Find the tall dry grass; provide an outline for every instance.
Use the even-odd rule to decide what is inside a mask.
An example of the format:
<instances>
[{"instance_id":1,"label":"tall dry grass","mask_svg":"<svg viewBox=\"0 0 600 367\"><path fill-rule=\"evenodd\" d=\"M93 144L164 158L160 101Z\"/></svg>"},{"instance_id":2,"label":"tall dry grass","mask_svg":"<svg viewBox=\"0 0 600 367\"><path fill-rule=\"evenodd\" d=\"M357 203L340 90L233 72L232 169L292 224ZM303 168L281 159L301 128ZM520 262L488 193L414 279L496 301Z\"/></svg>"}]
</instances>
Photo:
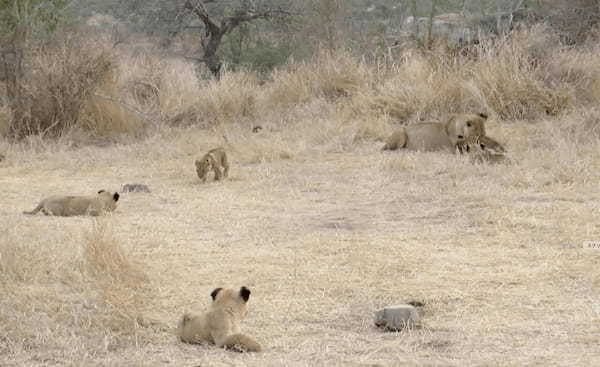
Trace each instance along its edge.
<instances>
[{"instance_id":1,"label":"tall dry grass","mask_svg":"<svg viewBox=\"0 0 600 367\"><path fill-rule=\"evenodd\" d=\"M144 308L147 304L149 285L143 269L132 261L132 255L120 243L112 231L112 223L108 220L98 221L92 220L91 228L82 234L62 229L60 223L50 224L34 238L24 241L21 233L23 229L2 227L0 242L0 316L3 332L0 338L0 354L13 354L19 352L14 349L49 349L49 359L57 361L68 359L70 353L79 353L84 356L113 349L119 346L140 344L151 335L139 326L144 320ZM72 345L72 351L64 351L64 345Z\"/></svg>"},{"instance_id":2,"label":"tall dry grass","mask_svg":"<svg viewBox=\"0 0 600 367\"><path fill-rule=\"evenodd\" d=\"M332 113L345 122L390 120L398 122L442 118L446 113L484 111L503 120L533 120L556 116L565 111L592 105L600 95L600 73L595 66L600 60L600 48L589 44L574 48L561 45L559 35L545 25L517 30L506 37L482 42L466 54L442 47L426 52L416 49L403 50L383 64L369 64L349 52L321 52L305 62L295 62L274 71L264 79L249 71L226 72L220 80L200 80L192 63L158 54L151 49L115 49L106 39L98 38L91 47L84 47L80 38L37 51L33 64L37 77L28 81L36 109L31 111L32 121L38 121L38 128L30 131L30 126L19 127L31 132L55 128L64 131L81 129L89 134L106 138L125 135L136 137L165 126L196 126L218 130L229 124L254 125L287 125L321 118L329 119ZM6 131L14 115L5 104L0 109L0 132Z\"/></svg>"}]
</instances>

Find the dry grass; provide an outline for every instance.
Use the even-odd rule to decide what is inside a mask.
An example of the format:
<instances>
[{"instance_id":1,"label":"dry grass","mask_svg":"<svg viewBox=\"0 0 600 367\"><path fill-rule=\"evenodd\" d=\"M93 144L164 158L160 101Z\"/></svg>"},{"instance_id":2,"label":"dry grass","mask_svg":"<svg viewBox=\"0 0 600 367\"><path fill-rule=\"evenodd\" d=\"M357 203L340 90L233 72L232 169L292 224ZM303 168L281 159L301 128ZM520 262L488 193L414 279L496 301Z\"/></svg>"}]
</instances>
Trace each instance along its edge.
<instances>
[{"instance_id":1,"label":"dry grass","mask_svg":"<svg viewBox=\"0 0 600 367\"><path fill-rule=\"evenodd\" d=\"M595 91L579 89L594 84L598 73L574 62L600 58L595 49L567 50L536 68L529 80L514 67L505 94L522 80L537 81L525 89L545 91L550 80L568 100L555 100L557 116L532 108L524 116L497 102L500 78L483 75L515 60L498 56L496 68L491 68L492 58L451 62L414 54L389 70L376 71L345 58L350 73L335 69L333 60L322 55L323 69L297 66L279 72L263 85L250 73L230 73L220 82L190 81L191 68L182 68L183 77L175 73L174 62L137 57L128 67L140 73L114 74L105 90L161 121L190 110L191 127L157 126L153 134L108 146L88 145L74 148L75 131L50 141L34 135L17 144L0 139L0 150L9 158L0 164L0 184L4 192L0 215L0 366L83 365L87 366L226 365L277 366L451 365L455 366L598 365L597 337L600 332L600 251L582 249L583 240L600 240L598 185L600 177L599 111L591 104ZM489 106L496 117L489 122L488 133L507 147L509 164L473 165L460 157L435 153L381 152L377 140L392 130L391 118L414 119ZM250 313L242 328L266 346L263 354L237 354L212 347L181 344L172 333L183 311L207 306L214 287L242 285L252 288ZM107 218L24 216L41 197L51 194L85 194L136 182L149 184L152 194L123 194L118 210ZM379 308L411 299L425 301L424 328L408 332L384 334L372 326L372 313ZM222 183L199 184L192 161L215 145L225 145L231 155L230 179ZM149 102L132 87L134 81L154 86L158 102ZM544 101L546 94L531 93L531 101ZM257 134L249 132L254 124L265 127ZM513 120L528 115L528 123Z\"/></svg>"}]
</instances>

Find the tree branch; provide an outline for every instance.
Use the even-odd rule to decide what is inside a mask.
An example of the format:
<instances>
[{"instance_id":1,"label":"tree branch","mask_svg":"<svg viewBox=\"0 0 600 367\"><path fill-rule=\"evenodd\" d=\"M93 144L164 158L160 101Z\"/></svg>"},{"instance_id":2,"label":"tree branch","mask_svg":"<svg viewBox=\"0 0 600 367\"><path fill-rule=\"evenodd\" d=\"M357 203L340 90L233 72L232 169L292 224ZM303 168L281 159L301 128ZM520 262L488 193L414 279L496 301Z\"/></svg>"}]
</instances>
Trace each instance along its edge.
<instances>
[{"instance_id":1,"label":"tree branch","mask_svg":"<svg viewBox=\"0 0 600 367\"><path fill-rule=\"evenodd\" d=\"M185 4L185 8L191 11L199 17L204 24L206 28L206 35L208 36L212 34L218 34L221 30L218 25L211 20L207 10L205 4L206 3L214 2L216 0L186 0Z\"/></svg>"},{"instance_id":2,"label":"tree branch","mask_svg":"<svg viewBox=\"0 0 600 367\"><path fill-rule=\"evenodd\" d=\"M264 19L278 17L283 17L292 16L292 13L281 9L266 9L259 12L255 12L252 8L247 10L238 10L234 16L224 18L221 24L221 29L226 33L230 31L241 24L246 22L250 22L257 19Z\"/></svg>"},{"instance_id":3,"label":"tree branch","mask_svg":"<svg viewBox=\"0 0 600 367\"><path fill-rule=\"evenodd\" d=\"M217 52L223 37L241 24L259 19L265 19L277 17L284 17L293 15L292 13L281 9L274 9L268 8L257 11L252 0L244 1L232 16L225 16L218 26L207 10L206 4L218 2L220 0L186 0L184 7L196 15L202 22L206 29L205 36L201 41L204 51L204 58L198 61L204 62L215 76L219 77L222 64L220 57Z\"/></svg>"}]
</instances>

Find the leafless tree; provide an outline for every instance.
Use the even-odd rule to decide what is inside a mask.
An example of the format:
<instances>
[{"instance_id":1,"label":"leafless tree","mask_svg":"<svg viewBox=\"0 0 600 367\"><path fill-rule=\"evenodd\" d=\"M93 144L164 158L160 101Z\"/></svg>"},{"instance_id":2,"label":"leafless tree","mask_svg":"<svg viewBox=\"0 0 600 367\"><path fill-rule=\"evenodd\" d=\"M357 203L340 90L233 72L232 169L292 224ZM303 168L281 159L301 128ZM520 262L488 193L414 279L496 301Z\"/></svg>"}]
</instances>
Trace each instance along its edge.
<instances>
[{"instance_id":1,"label":"leafless tree","mask_svg":"<svg viewBox=\"0 0 600 367\"><path fill-rule=\"evenodd\" d=\"M208 68L213 75L218 78L220 74L222 63L221 59L217 52L224 36L242 24L254 21L260 19L269 19L279 17L288 17L294 14L290 12L279 8L265 8L259 9L252 0L240 1L239 7L232 12L232 15L224 16L219 22L208 10L206 4L211 3L218 3L220 0L185 0L185 9L193 13L201 21L204 26L204 34L201 41L204 54L198 61L205 63Z\"/></svg>"}]
</instances>

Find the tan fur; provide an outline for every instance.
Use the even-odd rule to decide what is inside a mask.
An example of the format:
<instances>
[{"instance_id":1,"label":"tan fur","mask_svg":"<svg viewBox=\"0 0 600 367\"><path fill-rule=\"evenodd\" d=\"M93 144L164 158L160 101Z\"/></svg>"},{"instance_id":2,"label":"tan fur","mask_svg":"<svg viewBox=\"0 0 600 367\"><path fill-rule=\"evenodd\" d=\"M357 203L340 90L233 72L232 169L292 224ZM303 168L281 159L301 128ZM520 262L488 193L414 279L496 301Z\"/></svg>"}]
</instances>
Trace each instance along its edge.
<instances>
[{"instance_id":1,"label":"tan fur","mask_svg":"<svg viewBox=\"0 0 600 367\"><path fill-rule=\"evenodd\" d=\"M86 215L97 216L110 211L115 211L119 197L119 193L111 193L101 189L96 196L52 196L44 199L31 211L24 211L23 214L35 214L41 211L44 215L65 216L69 216Z\"/></svg>"},{"instance_id":2,"label":"tan fur","mask_svg":"<svg viewBox=\"0 0 600 367\"><path fill-rule=\"evenodd\" d=\"M199 178L204 182L206 182L208 172L211 170L214 172L214 180L217 181L228 177L229 168L229 164L225 150L221 147L211 150L200 159L195 161L196 171Z\"/></svg>"},{"instance_id":3,"label":"tan fur","mask_svg":"<svg viewBox=\"0 0 600 367\"><path fill-rule=\"evenodd\" d=\"M459 143L472 136L476 136L485 135L485 122L488 117L484 114L459 114L451 115L445 123L429 122L421 122L406 126L393 133L386 141L383 150L394 150L402 148L419 151L436 151L441 150L454 151Z\"/></svg>"},{"instance_id":4,"label":"tan fur","mask_svg":"<svg viewBox=\"0 0 600 367\"><path fill-rule=\"evenodd\" d=\"M6 157L2 154L0 154L0 162L2 162L5 158Z\"/></svg>"},{"instance_id":5,"label":"tan fur","mask_svg":"<svg viewBox=\"0 0 600 367\"><path fill-rule=\"evenodd\" d=\"M506 149L499 142L487 136L480 136L476 137L469 137L463 142L457 145L458 149L462 152L469 154L470 161L474 163L499 163L505 160Z\"/></svg>"},{"instance_id":6,"label":"tan fur","mask_svg":"<svg viewBox=\"0 0 600 367\"><path fill-rule=\"evenodd\" d=\"M208 311L201 313L185 313L180 322L178 330L178 336L183 342L200 344L205 343L210 343L214 344L218 347L222 347L239 351L258 352L262 350L261 345L248 336L240 333L240 323L244 319L247 312L247 302L250 295L250 291L247 287L242 287L238 290L217 288L211 294L213 301Z\"/></svg>"}]
</instances>

